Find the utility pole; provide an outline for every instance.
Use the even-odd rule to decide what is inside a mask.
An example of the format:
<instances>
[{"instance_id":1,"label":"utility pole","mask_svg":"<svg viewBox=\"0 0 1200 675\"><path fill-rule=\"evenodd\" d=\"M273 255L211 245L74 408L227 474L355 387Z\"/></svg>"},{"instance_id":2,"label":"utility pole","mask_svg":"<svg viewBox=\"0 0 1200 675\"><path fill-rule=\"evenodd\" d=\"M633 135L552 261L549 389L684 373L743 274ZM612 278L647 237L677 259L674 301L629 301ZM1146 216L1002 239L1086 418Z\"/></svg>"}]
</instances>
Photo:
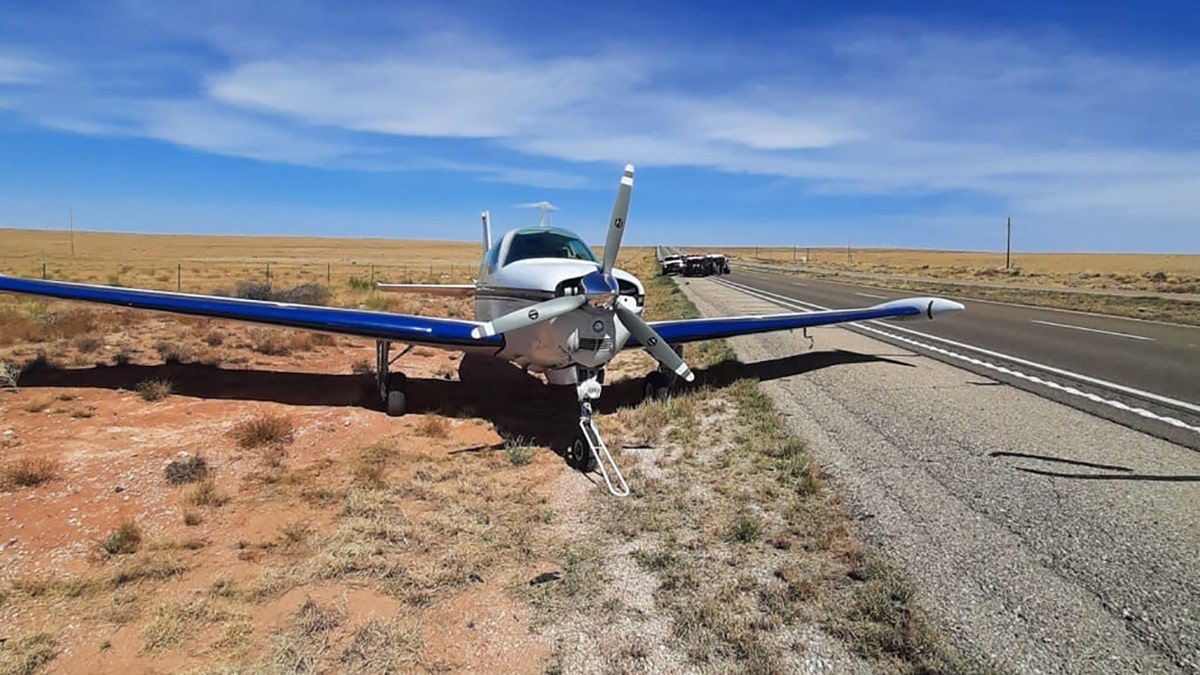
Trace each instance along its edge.
<instances>
[{"instance_id":1,"label":"utility pole","mask_svg":"<svg viewBox=\"0 0 1200 675\"><path fill-rule=\"evenodd\" d=\"M1004 246L1004 269L1010 269L1012 266L1012 215L1004 219L1008 222L1008 239Z\"/></svg>"},{"instance_id":2,"label":"utility pole","mask_svg":"<svg viewBox=\"0 0 1200 675\"><path fill-rule=\"evenodd\" d=\"M73 218L73 209L69 207L69 226L70 252L72 257L74 257L75 253L74 237Z\"/></svg>"}]
</instances>

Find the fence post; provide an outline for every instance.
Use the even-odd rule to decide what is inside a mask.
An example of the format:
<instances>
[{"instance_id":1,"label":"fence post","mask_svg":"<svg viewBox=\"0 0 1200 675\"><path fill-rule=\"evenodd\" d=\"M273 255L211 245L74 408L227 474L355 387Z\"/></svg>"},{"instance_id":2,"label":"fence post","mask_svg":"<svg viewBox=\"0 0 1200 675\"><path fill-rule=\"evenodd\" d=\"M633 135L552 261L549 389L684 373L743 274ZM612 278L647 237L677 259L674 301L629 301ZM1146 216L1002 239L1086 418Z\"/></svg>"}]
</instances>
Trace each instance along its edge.
<instances>
[{"instance_id":1,"label":"fence post","mask_svg":"<svg viewBox=\"0 0 1200 675\"><path fill-rule=\"evenodd\" d=\"M270 264L268 261L266 264L266 282L269 288L270 284L271 286Z\"/></svg>"},{"instance_id":2,"label":"fence post","mask_svg":"<svg viewBox=\"0 0 1200 675\"><path fill-rule=\"evenodd\" d=\"M331 283L331 263L327 263L327 286L332 284Z\"/></svg>"},{"instance_id":3,"label":"fence post","mask_svg":"<svg viewBox=\"0 0 1200 675\"><path fill-rule=\"evenodd\" d=\"M46 262L42 262L42 279L45 280L47 279L47 273Z\"/></svg>"},{"instance_id":4,"label":"fence post","mask_svg":"<svg viewBox=\"0 0 1200 675\"><path fill-rule=\"evenodd\" d=\"M181 262L177 262L177 292L181 292L181 277L182 269Z\"/></svg>"},{"instance_id":5,"label":"fence post","mask_svg":"<svg viewBox=\"0 0 1200 675\"><path fill-rule=\"evenodd\" d=\"M373 290L375 282L375 267L373 263L370 266L370 282Z\"/></svg>"}]
</instances>

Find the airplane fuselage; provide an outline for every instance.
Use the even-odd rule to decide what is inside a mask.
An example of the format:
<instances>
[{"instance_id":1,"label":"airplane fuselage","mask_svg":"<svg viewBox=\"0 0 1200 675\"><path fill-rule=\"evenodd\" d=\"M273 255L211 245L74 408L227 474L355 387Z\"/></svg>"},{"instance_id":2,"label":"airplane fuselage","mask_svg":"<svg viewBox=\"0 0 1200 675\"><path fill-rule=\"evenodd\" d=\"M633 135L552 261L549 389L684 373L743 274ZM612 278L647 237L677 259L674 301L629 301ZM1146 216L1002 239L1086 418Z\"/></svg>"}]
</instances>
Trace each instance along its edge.
<instances>
[{"instance_id":1,"label":"airplane fuselage","mask_svg":"<svg viewBox=\"0 0 1200 675\"><path fill-rule=\"evenodd\" d=\"M580 285L583 277L597 272L597 261L588 258L591 250L579 250L583 240L564 230L542 228L538 230L513 230L492 245L484 257L475 291L475 318L479 321L490 321L550 299L582 292ZM551 382L557 384L576 384L575 366L600 369L621 350L630 338L630 333L611 310L585 305L558 317L505 333L505 346L493 355L536 372L545 372ZM615 301L640 314L644 303L644 287L638 279L626 271L613 268L612 275L621 290ZM541 237L560 245L552 252L579 257L533 257L512 260L520 252L513 248L514 241Z\"/></svg>"}]
</instances>

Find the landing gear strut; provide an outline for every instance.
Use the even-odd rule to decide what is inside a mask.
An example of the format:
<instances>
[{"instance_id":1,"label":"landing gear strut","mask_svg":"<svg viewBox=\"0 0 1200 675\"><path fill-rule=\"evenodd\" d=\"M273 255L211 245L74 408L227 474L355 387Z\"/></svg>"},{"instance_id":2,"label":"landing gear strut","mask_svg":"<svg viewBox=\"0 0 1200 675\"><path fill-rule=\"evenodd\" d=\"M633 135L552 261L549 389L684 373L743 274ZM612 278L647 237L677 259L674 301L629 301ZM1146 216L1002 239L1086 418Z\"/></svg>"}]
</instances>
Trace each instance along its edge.
<instances>
[{"instance_id":1,"label":"landing gear strut","mask_svg":"<svg viewBox=\"0 0 1200 675\"><path fill-rule=\"evenodd\" d=\"M406 378L404 374L399 372L391 373L390 368L393 363L412 349L412 345L408 346L394 357L390 356L391 342L386 340L376 340L376 379L382 401L388 416L396 417L404 415L407 410L407 405L405 391Z\"/></svg>"},{"instance_id":2,"label":"landing gear strut","mask_svg":"<svg viewBox=\"0 0 1200 675\"><path fill-rule=\"evenodd\" d=\"M585 473L599 470L611 494L620 497L628 496L630 492L629 487L593 422L591 401L599 398L602 388L603 370L576 366L577 392L581 408L579 425L580 435L576 437L567 452L567 459L571 466Z\"/></svg>"}]
</instances>

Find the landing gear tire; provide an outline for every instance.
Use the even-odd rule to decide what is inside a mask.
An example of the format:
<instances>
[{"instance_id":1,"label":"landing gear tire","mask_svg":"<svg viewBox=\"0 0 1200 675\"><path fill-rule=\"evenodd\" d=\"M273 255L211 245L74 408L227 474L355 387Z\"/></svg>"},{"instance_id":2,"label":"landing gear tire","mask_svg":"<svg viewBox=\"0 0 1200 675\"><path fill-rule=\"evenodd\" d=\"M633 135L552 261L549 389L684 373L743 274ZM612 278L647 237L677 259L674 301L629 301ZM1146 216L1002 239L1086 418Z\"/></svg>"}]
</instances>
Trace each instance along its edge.
<instances>
[{"instance_id":1,"label":"landing gear tire","mask_svg":"<svg viewBox=\"0 0 1200 675\"><path fill-rule=\"evenodd\" d=\"M647 375L644 386L644 400L664 401L669 397L670 391L669 384L665 375L658 370Z\"/></svg>"},{"instance_id":2,"label":"landing gear tire","mask_svg":"<svg viewBox=\"0 0 1200 675\"><path fill-rule=\"evenodd\" d=\"M403 416L406 412L406 396L404 392L396 390L392 390L388 392L386 404L386 412L389 417L396 417Z\"/></svg>"},{"instance_id":3,"label":"landing gear tire","mask_svg":"<svg viewBox=\"0 0 1200 675\"><path fill-rule=\"evenodd\" d=\"M595 471L598 465L594 456L587 444L584 438L580 436L575 438L567 452L567 460L569 465L578 470L584 473L589 473Z\"/></svg>"},{"instance_id":4,"label":"landing gear tire","mask_svg":"<svg viewBox=\"0 0 1200 675\"><path fill-rule=\"evenodd\" d=\"M404 388L406 383L406 379L403 373L389 373L387 379L387 392L385 402L387 415L391 417L396 417L403 416L407 410L407 403Z\"/></svg>"}]
</instances>

